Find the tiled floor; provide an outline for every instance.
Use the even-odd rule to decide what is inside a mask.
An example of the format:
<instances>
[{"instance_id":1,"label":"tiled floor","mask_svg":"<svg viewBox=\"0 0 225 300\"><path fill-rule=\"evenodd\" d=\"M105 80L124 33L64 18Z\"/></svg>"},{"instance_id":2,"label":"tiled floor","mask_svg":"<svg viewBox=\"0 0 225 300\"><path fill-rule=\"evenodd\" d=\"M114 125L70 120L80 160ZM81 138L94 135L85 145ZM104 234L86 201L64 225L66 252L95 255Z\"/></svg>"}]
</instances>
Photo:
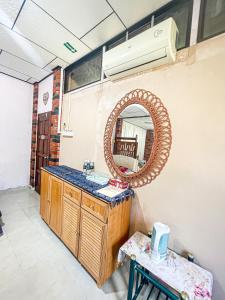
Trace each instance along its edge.
<instances>
[{"instance_id":1,"label":"tiled floor","mask_svg":"<svg viewBox=\"0 0 225 300\"><path fill-rule=\"evenodd\" d=\"M121 300L126 299L127 292L128 272L127 264L115 272L110 280L99 290L94 281L73 256L70 252L41 219L39 215L39 197L35 192L28 189L13 189L15 190L0 191L0 209L3 215L2 218L5 224L3 228L4 234L0 239L0 300L7 300L87 300L85 299L98 300L104 299L109 300Z\"/></svg>"}]
</instances>

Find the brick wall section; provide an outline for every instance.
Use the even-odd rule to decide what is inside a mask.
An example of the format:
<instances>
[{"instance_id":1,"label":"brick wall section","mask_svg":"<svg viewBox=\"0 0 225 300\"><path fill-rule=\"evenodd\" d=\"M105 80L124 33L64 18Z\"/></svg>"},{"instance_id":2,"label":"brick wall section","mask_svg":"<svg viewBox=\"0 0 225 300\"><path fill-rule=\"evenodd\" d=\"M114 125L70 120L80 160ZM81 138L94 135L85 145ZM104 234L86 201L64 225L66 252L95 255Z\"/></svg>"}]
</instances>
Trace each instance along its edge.
<instances>
[{"instance_id":1,"label":"brick wall section","mask_svg":"<svg viewBox=\"0 0 225 300\"><path fill-rule=\"evenodd\" d=\"M36 157L37 139L37 123L38 115L37 117L38 101L38 83L35 83L33 89L33 103L32 122L32 132L31 147L31 151L30 170L30 185L34 187L35 181L35 171Z\"/></svg>"},{"instance_id":2,"label":"brick wall section","mask_svg":"<svg viewBox=\"0 0 225 300\"><path fill-rule=\"evenodd\" d=\"M144 160L148 161L148 160L150 156L153 143L154 139L154 131L152 130L147 130L146 135L145 147L144 156Z\"/></svg>"},{"instance_id":3,"label":"brick wall section","mask_svg":"<svg viewBox=\"0 0 225 300\"><path fill-rule=\"evenodd\" d=\"M50 148L49 165L58 165L59 163L60 140L60 134L58 134L58 123L59 109L60 89L61 73L61 69L62 68L58 67L57 68L53 70L54 74L53 83L53 98L52 102L51 123L51 131Z\"/></svg>"}]
</instances>

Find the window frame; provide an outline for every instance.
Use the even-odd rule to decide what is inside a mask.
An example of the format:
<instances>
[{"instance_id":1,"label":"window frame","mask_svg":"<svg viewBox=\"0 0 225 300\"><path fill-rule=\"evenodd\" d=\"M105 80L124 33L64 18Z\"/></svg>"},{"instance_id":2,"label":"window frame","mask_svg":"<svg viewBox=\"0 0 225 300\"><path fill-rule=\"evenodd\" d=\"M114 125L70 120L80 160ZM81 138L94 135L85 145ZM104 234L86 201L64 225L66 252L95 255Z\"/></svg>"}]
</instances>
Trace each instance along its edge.
<instances>
[{"instance_id":1,"label":"window frame","mask_svg":"<svg viewBox=\"0 0 225 300\"><path fill-rule=\"evenodd\" d=\"M105 80L104 73L102 76L102 62L101 65L101 76L100 80L97 80L75 88L70 90L66 90L66 72L70 72L75 67L80 65L88 59L95 55L96 53L101 52L101 62L103 59L103 52L115 48L113 47L109 49L109 45L111 45L122 38L125 37L134 31L145 25L147 23L151 23L152 18L157 17L165 13L170 9L177 6L177 5L181 4L181 0L173 0L165 5L136 23L114 37L107 42L97 48L84 56L77 61L76 61L65 68L63 77L64 83L64 94L78 90L96 83ZM188 11L189 9L188 19L186 39L184 47L177 49L180 50L186 48L190 46L191 30L192 26L193 4L194 0L185 0L185 2L188 2ZM154 22L153 25L154 27Z\"/></svg>"},{"instance_id":2,"label":"window frame","mask_svg":"<svg viewBox=\"0 0 225 300\"><path fill-rule=\"evenodd\" d=\"M63 79L64 83L64 94L66 94L73 91L80 89L86 86L88 86L97 82L101 82L102 78L102 69L103 51L103 46L101 46L96 49L92 51L78 60L68 66L64 69ZM101 65L100 80L96 80L94 81L83 85L75 88L73 89L67 90L66 87L67 82L66 81L66 72L70 72L71 71L76 67L80 65L82 65L82 63L87 61L87 59L89 59L96 55L97 53L101 53Z\"/></svg>"},{"instance_id":3,"label":"window frame","mask_svg":"<svg viewBox=\"0 0 225 300\"><path fill-rule=\"evenodd\" d=\"M161 15L174 7L178 5L181 5L181 0L172 0L172 1L168 3L154 12L150 14L144 18L128 28L107 42L105 43L106 47L106 51L110 50L108 48L110 44L114 43L118 40L120 39L128 33L128 35L146 24L151 22L152 17L157 17ZM185 0L185 2L188 2L188 7L189 11L187 28L187 32L186 39L184 47L177 49L180 50L186 48L190 46L191 30L192 25L193 5L194 0ZM154 27L154 22L153 25Z\"/></svg>"},{"instance_id":4,"label":"window frame","mask_svg":"<svg viewBox=\"0 0 225 300\"><path fill-rule=\"evenodd\" d=\"M178 49L178 51L184 49L188 47L190 47L190 43L191 35L192 24L193 8L194 0L185 0L185 2L188 2L188 12L189 10L188 17L187 30L185 44L184 46ZM153 15L155 15L155 17L159 16L177 5L181 5L181 1L179 0L172 0L172 1L155 12Z\"/></svg>"},{"instance_id":5,"label":"window frame","mask_svg":"<svg viewBox=\"0 0 225 300\"><path fill-rule=\"evenodd\" d=\"M206 37L202 36L204 35L204 24L206 9L207 0L201 0L200 9L198 25L198 32L197 39L197 43L199 43L201 42L209 39L219 35L225 33L225 29L221 31L210 35Z\"/></svg>"}]
</instances>

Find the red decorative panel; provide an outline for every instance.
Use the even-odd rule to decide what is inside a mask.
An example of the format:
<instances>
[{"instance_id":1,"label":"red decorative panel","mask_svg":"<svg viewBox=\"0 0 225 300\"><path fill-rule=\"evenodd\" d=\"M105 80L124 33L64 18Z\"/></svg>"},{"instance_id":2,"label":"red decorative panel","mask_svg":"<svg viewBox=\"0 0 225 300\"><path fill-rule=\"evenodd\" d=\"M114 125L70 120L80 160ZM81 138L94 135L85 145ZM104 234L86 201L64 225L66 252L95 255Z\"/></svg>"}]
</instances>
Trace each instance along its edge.
<instances>
[{"instance_id":1,"label":"red decorative panel","mask_svg":"<svg viewBox=\"0 0 225 300\"><path fill-rule=\"evenodd\" d=\"M61 67L58 67L53 70L53 97L52 102L51 121L51 125L49 129L50 131L50 146L49 165L59 165L60 138L60 134L58 132L59 105L60 101L60 96L61 80L64 80L61 77ZM31 152L30 175L30 185L34 187L35 185L35 169L37 142L37 136L38 114L37 110L38 108L38 83L34 83L33 102L33 106L32 129L32 135Z\"/></svg>"},{"instance_id":2,"label":"red decorative panel","mask_svg":"<svg viewBox=\"0 0 225 300\"><path fill-rule=\"evenodd\" d=\"M60 135L58 132L58 122L59 112L60 92L61 83L60 85L61 79L61 69L62 68L58 67L57 68L53 70L54 74L53 83L53 98L52 102L51 123L51 133L50 146L50 150L49 165L58 165L59 163L60 142Z\"/></svg>"},{"instance_id":3,"label":"red decorative panel","mask_svg":"<svg viewBox=\"0 0 225 300\"><path fill-rule=\"evenodd\" d=\"M31 151L30 170L30 185L34 187L35 181L35 170L36 158L37 140L37 121L38 115L37 117L38 101L38 83L36 83L34 84L33 93L33 103L32 122L32 132L31 147Z\"/></svg>"}]
</instances>

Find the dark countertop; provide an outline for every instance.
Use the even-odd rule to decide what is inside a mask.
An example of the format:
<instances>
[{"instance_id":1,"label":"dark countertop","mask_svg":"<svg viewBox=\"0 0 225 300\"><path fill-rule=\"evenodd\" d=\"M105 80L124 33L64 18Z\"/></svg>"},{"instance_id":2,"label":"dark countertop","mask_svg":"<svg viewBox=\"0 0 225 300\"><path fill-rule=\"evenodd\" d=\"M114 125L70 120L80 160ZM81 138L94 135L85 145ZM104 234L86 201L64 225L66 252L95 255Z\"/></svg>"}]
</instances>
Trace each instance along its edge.
<instances>
[{"instance_id":1,"label":"dark countertop","mask_svg":"<svg viewBox=\"0 0 225 300\"><path fill-rule=\"evenodd\" d=\"M61 166L49 166L42 168L45 170L58 177L83 190L104 201L109 203L113 206L127 199L131 196L134 196L134 191L131 189L127 189L119 195L112 198L108 197L97 192L95 191L107 186L105 185L101 185L86 179L86 176L80 171L63 165Z\"/></svg>"}]
</instances>

